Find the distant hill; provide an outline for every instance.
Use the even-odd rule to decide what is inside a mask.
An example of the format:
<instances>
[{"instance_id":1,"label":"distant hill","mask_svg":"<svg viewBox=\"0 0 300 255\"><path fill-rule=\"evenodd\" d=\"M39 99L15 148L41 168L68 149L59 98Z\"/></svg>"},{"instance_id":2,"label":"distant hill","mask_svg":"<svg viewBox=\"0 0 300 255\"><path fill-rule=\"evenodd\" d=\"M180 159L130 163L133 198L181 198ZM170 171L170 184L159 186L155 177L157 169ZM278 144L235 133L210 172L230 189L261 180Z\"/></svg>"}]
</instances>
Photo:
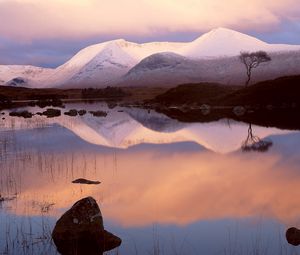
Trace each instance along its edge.
<instances>
[{"instance_id":1,"label":"distant hill","mask_svg":"<svg viewBox=\"0 0 300 255\"><path fill-rule=\"evenodd\" d=\"M271 105L281 107L289 107L294 105L300 106L300 76L291 76L287 77L283 77L258 83L242 89L229 93L218 99L221 104L228 105L257 105L262 106Z\"/></svg>"},{"instance_id":2,"label":"distant hill","mask_svg":"<svg viewBox=\"0 0 300 255\"><path fill-rule=\"evenodd\" d=\"M186 104L190 105L195 104L195 105L208 104L218 106L235 106L239 105L248 106L264 106L271 105L281 107L300 106L300 76L291 76L287 77L283 77L273 80L264 81L247 87L227 86L219 84L211 83L187 84L178 86L169 90L163 94L156 97L154 101L164 105L179 105Z\"/></svg>"},{"instance_id":3,"label":"distant hill","mask_svg":"<svg viewBox=\"0 0 300 255\"><path fill-rule=\"evenodd\" d=\"M241 89L237 86L225 86L221 84L213 83L198 83L196 84L188 84L180 85L174 88L169 89L168 91L163 94L156 97L154 101L161 104L169 106L172 105L181 105L186 104L188 105L195 104L199 105L204 104L210 104L215 101L216 98L222 97L225 95L230 94Z\"/></svg>"}]
</instances>

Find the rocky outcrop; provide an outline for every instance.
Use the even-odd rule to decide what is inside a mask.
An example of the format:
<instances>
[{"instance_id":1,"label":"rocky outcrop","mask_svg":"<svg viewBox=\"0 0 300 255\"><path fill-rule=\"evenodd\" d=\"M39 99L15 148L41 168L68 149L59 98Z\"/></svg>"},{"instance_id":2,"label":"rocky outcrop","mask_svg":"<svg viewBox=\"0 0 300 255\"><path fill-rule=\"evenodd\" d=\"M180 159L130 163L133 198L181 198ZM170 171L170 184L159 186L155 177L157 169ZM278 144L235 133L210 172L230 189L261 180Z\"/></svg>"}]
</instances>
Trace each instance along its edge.
<instances>
[{"instance_id":1,"label":"rocky outcrop","mask_svg":"<svg viewBox=\"0 0 300 255\"><path fill-rule=\"evenodd\" d=\"M63 255L83 255L87 254L92 255L98 255L103 253L103 252L111 250L121 245L122 240L118 237L105 230L104 231L103 218L100 209L94 198L88 197L78 201L58 220L52 233L52 237L56 245L59 252Z\"/></svg>"}]
</instances>

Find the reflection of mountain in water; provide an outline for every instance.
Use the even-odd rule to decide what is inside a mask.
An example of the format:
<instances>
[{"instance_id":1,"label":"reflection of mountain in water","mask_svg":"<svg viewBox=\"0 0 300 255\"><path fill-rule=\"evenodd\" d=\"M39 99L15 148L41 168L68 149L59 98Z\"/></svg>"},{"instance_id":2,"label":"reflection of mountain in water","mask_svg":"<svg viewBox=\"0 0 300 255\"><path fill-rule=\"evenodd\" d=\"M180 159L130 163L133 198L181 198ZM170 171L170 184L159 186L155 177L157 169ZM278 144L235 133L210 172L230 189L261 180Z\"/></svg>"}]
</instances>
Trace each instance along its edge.
<instances>
[{"instance_id":1,"label":"reflection of mountain in water","mask_svg":"<svg viewBox=\"0 0 300 255\"><path fill-rule=\"evenodd\" d=\"M102 109L108 112L107 117L97 118L93 117L89 114L81 117L69 117L63 115L59 117L51 119L47 119L39 116L35 116L31 119L27 120L20 118L10 118L9 116L4 124L4 128L9 128L13 125L15 129L30 129L45 125L53 124L57 124L68 129L85 141L92 144L118 148L127 148L135 145L148 143L151 144L162 144L184 142L194 142L216 152L227 153L239 149L246 136L248 126L247 124L224 120L208 123L182 123L171 119L162 114L156 113L152 111L149 114L147 110L140 109L126 108L121 112L116 109L111 110L103 106ZM291 133L293 131L285 131L274 128L266 128L253 126L256 135L262 138L272 135ZM99 105L85 105L86 110L99 109ZM76 108L75 106L69 105L68 108Z\"/></svg>"},{"instance_id":2,"label":"reflection of mountain in water","mask_svg":"<svg viewBox=\"0 0 300 255\"><path fill-rule=\"evenodd\" d=\"M147 111L143 109L133 108L129 109L126 109L126 113L128 113L132 119L136 120L138 122L147 128L155 131L168 133L175 132L186 127L187 125L188 124L184 123L178 121L174 119L172 119L163 114L155 112L156 111L150 110L152 111Z\"/></svg>"}]
</instances>

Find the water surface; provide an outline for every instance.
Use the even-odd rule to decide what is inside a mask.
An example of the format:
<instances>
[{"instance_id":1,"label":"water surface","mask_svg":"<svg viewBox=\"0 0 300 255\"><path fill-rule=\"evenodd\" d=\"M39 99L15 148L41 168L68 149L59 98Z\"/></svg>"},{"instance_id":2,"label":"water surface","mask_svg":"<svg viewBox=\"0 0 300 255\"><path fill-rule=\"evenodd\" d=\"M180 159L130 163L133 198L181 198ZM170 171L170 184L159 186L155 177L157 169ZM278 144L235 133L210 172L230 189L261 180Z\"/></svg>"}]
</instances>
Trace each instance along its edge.
<instances>
[{"instance_id":1,"label":"water surface","mask_svg":"<svg viewBox=\"0 0 300 255\"><path fill-rule=\"evenodd\" d=\"M1 162L0 195L8 200L0 203L0 254L57 254L56 249L51 240L51 232L57 219L78 200L87 196L93 196L99 204L104 218L105 227L122 238L123 242L118 251L112 251L111 254L217 254L300 254L300 250L287 244L284 234L286 229L291 226L300 227L300 171L300 132L296 130L283 130L252 125L252 134L260 140L273 142L266 152L241 150L249 131L249 124L226 119L208 123L183 123L156 112L141 109L117 107L111 110L104 104L68 104L64 111L71 109L103 110L108 112L107 117L96 118L89 114L83 116L71 117L63 115L56 118L47 118L37 115L30 119L10 117L6 113L0 123L0 158ZM88 185L72 184L72 179L83 178L102 181L100 185ZM41 110L37 108L27 108L34 113Z\"/></svg>"}]
</instances>

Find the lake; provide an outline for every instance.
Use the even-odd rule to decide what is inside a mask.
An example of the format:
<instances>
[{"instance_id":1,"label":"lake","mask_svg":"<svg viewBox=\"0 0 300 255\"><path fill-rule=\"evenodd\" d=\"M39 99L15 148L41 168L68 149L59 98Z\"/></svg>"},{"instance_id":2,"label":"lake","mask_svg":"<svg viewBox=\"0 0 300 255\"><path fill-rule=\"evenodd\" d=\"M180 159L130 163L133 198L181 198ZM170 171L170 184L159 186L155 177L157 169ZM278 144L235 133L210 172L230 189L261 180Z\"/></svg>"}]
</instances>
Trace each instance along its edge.
<instances>
[{"instance_id":1,"label":"lake","mask_svg":"<svg viewBox=\"0 0 300 255\"><path fill-rule=\"evenodd\" d=\"M103 216L105 228L122 238L122 245L108 254L132 255L137 254L169 255L194 254L220 255L259 254L271 255L300 254L300 248L289 245L284 237L286 229L293 226L300 227L300 131L269 128L227 119L206 123L184 123L151 110L118 106L111 109L104 103L85 104L81 103L69 103L63 111L71 109L102 110L108 113L106 117L95 117L88 113L83 116L70 117L63 114L54 118L36 115L28 119L9 116L7 110L0 121L0 159L1 163L0 186L0 254L42 254L47 255L58 254L51 238L51 233L57 220L79 199L89 196L96 198ZM73 180L80 178L101 181L99 185L73 184ZM28 107L29 112L40 112L40 108Z\"/></svg>"}]
</instances>

